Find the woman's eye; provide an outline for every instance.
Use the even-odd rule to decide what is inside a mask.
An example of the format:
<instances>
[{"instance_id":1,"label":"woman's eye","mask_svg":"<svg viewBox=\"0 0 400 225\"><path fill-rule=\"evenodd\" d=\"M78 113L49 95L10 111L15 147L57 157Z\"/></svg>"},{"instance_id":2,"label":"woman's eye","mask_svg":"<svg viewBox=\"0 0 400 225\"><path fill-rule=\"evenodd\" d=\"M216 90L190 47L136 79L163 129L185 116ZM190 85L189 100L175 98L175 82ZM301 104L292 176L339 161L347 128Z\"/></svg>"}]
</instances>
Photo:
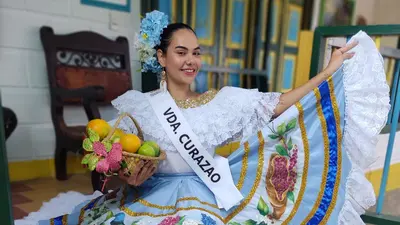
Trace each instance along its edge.
<instances>
[{"instance_id":1,"label":"woman's eye","mask_svg":"<svg viewBox=\"0 0 400 225\"><path fill-rule=\"evenodd\" d=\"M195 52L194 55L196 56L200 56L202 54L199 52Z\"/></svg>"},{"instance_id":2,"label":"woman's eye","mask_svg":"<svg viewBox=\"0 0 400 225\"><path fill-rule=\"evenodd\" d=\"M185 52L178 52L178 55L185 55Z\"/></svg>"}]
</instances>

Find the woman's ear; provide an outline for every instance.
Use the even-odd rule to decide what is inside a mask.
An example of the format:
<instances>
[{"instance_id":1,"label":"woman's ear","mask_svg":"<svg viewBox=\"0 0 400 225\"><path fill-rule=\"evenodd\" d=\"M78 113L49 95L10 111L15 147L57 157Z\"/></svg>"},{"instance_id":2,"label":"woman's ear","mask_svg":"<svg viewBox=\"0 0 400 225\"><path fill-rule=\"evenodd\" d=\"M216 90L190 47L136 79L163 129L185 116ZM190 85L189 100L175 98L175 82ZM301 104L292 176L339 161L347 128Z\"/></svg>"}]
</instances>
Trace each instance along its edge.
<instances>
[{"instance_id":1,"label":"woman's ear","mask_svg":"<svg viewBox=\"0 0 400 225\"><path fill-rule=\"evenodd\" d=\"M162 67L166 67L166 62L165 55L162 50L158 49L157 51L157 55L158 61Z\"/></svg>"}]
</instances>

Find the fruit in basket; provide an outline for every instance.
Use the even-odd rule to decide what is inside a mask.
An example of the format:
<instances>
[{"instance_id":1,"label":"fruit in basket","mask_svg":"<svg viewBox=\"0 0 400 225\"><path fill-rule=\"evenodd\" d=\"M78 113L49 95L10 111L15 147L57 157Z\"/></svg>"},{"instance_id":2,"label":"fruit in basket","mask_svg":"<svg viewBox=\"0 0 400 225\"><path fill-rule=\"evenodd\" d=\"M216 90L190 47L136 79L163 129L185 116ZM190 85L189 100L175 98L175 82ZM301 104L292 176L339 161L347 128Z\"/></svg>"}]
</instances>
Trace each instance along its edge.
<instances>
[{"instance_id":1,"label":"fruit in basket","mask_svg":"<svg viewBox=\"0 0 400 225\"><path fill-rule=\"evenodd\" d=\"M104 139L108 134L111 130L111 126L104 120L100 119L94 119L88 122L86 129L87 127L87 132L89 132L88 130L90 129L99 135L100 139Z\"/></svg>"},{"instance_id":2,"label":"fruit in basket","mask_svg":"<svg viewBox=\"0 0 400 225\"><path fill-rule=\"evenodd\" d=\"M126 134L122 136L119 141L122 146L123 150L130 153L136 153L141 146L141 140L136 135L132 134Z\"/></svg>"},{"instance_id":3,"label":"fruit in basket","mask_svg":"<svg viewBox=\"0 0 400 225\"><path fill-rule=\"evenodd\" d=\"M117 128L111 137L111 139L109 139L113 142L111 143L115 143L120 142L121 137L125 135L124 131L120 130L122 129Z\"/></svg>"},{"instance_id":4,"label":"fruit in basket","mask_svg":"<svg viewBox=\"0 0 400 225\"><path fill-rule=\"evenodd\" d=\"M138 153L138 154L146 156L155 157L156 157L156 151L150 144L146 143L145 143L139 148Z\"/></svg>"},{"instance_id":5,"label":"fruit in basket","mask_svg":"<svg viewBox=\"0 0 400 225\"><path fill-rule=\"evenodd\" d=\"M160 148L158 144L154 141L145 141L144 144L148 144L149 145L153 148L155 152L155 156L158 157L160 154Z\"/></svg>"}]
</instances>

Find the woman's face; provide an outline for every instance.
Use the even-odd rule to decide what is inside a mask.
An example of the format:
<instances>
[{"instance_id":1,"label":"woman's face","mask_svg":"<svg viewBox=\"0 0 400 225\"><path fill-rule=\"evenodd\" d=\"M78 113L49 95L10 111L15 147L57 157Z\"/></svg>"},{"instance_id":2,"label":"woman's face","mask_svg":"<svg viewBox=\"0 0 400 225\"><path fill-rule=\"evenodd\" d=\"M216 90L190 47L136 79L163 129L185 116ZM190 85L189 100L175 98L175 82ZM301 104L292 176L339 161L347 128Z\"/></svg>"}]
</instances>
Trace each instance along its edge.
<instances>
[{"instance_id":1,"label":"woman's face","mask_svg":"<svg viewBox=\"0 0 400 225\"><path fill-rule=\"evenodd\" d=\"M200 69L201 65L200 49L196 35L190 30L186 29L181 29L174 32L172 36L171 41L167 49L167 53L165 54L160 50L157 52L159 61L162 66L166 68L167 78L168 82L173 82L179 85L190 85L194 80L197 74Z\"/></svg>"}]
</instances>

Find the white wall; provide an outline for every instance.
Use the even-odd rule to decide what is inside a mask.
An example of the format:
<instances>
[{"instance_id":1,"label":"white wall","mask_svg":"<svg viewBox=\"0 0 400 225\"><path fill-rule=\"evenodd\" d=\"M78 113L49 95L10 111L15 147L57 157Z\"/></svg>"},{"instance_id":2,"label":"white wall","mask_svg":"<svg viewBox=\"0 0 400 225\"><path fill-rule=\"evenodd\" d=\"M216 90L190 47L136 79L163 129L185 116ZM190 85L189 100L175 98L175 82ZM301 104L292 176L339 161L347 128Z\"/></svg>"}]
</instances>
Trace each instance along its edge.
<instances>
[{"instance_id":1,"label":"white wall","mask_svg":"<svg viewBox=\"0 0 400 225\"><path fill-rule=\"evenodd\" d=\"M41 26L46 25L53 27L55 33L67 33L82 30L91 30L102 34L110 38L114 38L120 35L127 36L132 47L133 41L133 36L140 26L140 0L132 0L131 13L127 13L89 6L81 5L80 0L0 0L0 85L3 105L10 108L16 112L19 122L18 127L7 142L7 152L9 161L16 161L49 158L53 157L55 145L55 139L51 119L49 103L49 92L47 86L47 74L42 46L40 41L39 30ZM65 117L68 124L85 124L87 120L83 109L70 108L65 111ZM140 74L136 72L138 68L137 56L131 47L132 73L134 88L139 90L141 85ZM102 108L102 115L106 120L114 116L114 111L110 108Z\"/></svg>"}]
</instances>

